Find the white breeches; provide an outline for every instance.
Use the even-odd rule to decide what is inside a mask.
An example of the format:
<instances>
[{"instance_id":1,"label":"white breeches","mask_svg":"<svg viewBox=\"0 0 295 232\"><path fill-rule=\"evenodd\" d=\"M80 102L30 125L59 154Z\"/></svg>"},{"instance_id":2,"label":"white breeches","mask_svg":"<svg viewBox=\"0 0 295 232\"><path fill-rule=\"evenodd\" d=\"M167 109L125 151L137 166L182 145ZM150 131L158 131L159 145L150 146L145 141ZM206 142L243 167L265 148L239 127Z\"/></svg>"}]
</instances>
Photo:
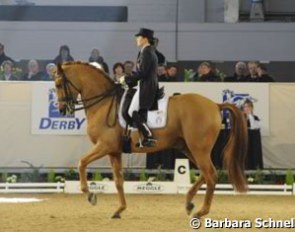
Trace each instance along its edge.
<instances>
[{"instance_id":1,"label":"white breeches","mask_svg":"<svg viewBox=\"0 0 295 232\"><path fill-rule=\"evenodd\" d=\"M139 103L140 89L138 85L136 88L137 90L134 95L129 108L128 113L131 118L133 114L133 111L139 111Z\"/></svg>"}]
</instances>

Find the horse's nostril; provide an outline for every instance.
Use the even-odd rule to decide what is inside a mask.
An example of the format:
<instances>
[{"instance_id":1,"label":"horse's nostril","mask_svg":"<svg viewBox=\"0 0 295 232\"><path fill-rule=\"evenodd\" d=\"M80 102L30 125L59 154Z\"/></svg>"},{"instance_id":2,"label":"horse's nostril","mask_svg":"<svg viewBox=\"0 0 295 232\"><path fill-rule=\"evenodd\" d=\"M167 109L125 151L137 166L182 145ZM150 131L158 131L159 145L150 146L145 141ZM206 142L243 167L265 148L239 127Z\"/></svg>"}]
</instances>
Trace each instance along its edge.
<instances>
[{"instance_id":1,"label":"horse's nostril","mask_svg":"<svg viewBox=\"0 0 295 232\"><path fill-rule=\"evenodd\" d=\"M65 112L66 114L65 109L66 108L61 108L60 110L59 108L59 113L64 116L65 116Z\"/></svg>"}]
</instances>

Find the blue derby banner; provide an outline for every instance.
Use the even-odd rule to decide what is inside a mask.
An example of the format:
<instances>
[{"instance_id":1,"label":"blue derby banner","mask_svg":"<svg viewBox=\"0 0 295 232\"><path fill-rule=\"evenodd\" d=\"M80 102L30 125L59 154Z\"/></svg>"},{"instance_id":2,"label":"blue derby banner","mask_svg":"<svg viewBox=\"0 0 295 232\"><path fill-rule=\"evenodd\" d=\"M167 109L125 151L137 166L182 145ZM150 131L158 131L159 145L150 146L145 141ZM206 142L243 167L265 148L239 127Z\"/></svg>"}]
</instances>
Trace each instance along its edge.
<instances>
[{"instance_id":1,"label":"blue derby banner","mask_svg":"<svg viewBox=\"0 0 295 232\"><path fill-rule=\"evenodd\" d=\"M64 116L60 115L58 107L57 98L53 82L46 82L44 83L33 83L32 94L32 134L74 134L85 134L86 122L84 110L75 112L70 116Z\"/></svg>"}]
</instances>

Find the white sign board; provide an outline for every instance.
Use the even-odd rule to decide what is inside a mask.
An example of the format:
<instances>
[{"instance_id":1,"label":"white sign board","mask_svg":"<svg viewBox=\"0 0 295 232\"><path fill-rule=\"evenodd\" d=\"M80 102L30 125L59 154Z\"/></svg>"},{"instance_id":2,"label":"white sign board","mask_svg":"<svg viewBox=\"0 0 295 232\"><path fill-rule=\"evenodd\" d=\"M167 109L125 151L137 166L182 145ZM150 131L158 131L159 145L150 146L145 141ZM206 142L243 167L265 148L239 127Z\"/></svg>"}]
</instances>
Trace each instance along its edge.
<instances>
[{"instance_id":1,"label":"white sign board","mask_svg":"<svg viewBox=\"0 0 295 232\"><path fill-rule=\"evenodd\" d=\"M83 110L75 112L74 115L69 117L60 115L57 102L57 98L53 82L47 82L41 83L33 83L32 94L32 134L66 134L70 135L77 134L86 134L86 123L85 114Z\"/></svg>"}]
</instances>

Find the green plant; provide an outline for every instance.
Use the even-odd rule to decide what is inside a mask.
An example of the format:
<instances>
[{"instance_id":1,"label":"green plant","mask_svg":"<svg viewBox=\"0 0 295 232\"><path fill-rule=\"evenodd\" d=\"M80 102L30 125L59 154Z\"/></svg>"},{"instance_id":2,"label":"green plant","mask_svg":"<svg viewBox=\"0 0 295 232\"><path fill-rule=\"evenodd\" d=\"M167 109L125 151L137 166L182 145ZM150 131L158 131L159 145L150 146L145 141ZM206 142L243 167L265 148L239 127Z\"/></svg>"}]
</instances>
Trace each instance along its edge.
<instances>
[{"instance_id":1,"label":"green plant","mask_svg":"<svg viewBox=\"0 0 295 232\"><path fill-rule=\"evenodd\" d=\"M124 179L127 180L131 180L132 178L132 173L131 168L128 167L124 169Z\"/></svg>"},{"instance_id":2,"label":"green plant","mask_svg":"<svg viewBox=\"0 0 295 232\"><path fill-rule=\"evenodd\" d=\"M56 176L55 178L55 182L60 182L64 183L65 182L65 178L61 176Z\"/></svg>"},{"instance_id":3,"label":"green plant","mask_svg":"<svg viewBox=\"0 0 295 232\"><path fill-rule=\"evenodd\" d=\"M254 183L258 184L262 184L264 181L265 176L262 170L261 169L257 169L255 173L253 179L254 177Z\"/></svg>"},{"instance_id":4,"label":"green plant","mask_svg":"<svg viewBox=\"0 0 295 232\"><path fill-rule=\"evenodd\" d=\"M9 175L5 172L1 174L0 182L6 182L8 176Z\"/></svg>"},{"instance_id":5,"label":"green plant","mask_svg":"<svg viewBox=\"0 0 295 232\"><path fill-rule=\"evenodd\" d=\"M64 176L65 179L68 180L76 180L78 179L78 175L74 168L70 168L69 170L65 171Z\"/></svg>"},{"instance_id":6,"label":"green plant","mask_svg":"<svg viewBox=\"0 0 295 232\"><path fill-rule=\"evenodd\" d=\"M184 69L184 82L190 82L194 81L194 77L195 73L193 70L194 69Z\"/></svg>"},{"instance_id":7,"label":"green plant","mask_svg":"<svg viewBox=\"0 0 295 232\"><path fill-rule=\"evenodd\" d=\"M103 180L103 176L101 174L99 170L96 170L96 171L93 176L92 179L94 181L102 181Z\"/></svg>"},{"instance_id":8,"label":"green plant","mask_svg":"<svg viewBox=\"0 0 295 232\"><path fill-rule=\"evenodd\" d=\"M195 176L195 171L192 169L190 169L190 183L195 183L197 179L196 174Z\"/></svg>"},{"instance_id":9,"label":"green plant","mask_svg":"<svg viewBox=\"0 0 295 232\"><path fill-rule=\"evenodd\" d=\"M291 169L288 169L286 172L285 183L288 185L293 185L294 183L294 175Z\"/></svg>"},{"instance_id":10,"label":"green plant","mask_svg":"<svg viewBox=\"0 0 295 232\"><path fill-rule=\"evenodd\" d=\"M51 182L49 183L55 182L55 171L52 169L50 169L47 175L47 182Z\"/></svg>"},{"instance_id":11,"label":"green plant","mask_svg":"<svg viewBox=\"0 0 295 232\"><path fill-rule=\"evenodd\" d=\"M271 169L269 171L268 180L269 178L269 183L272 184L276 184L278 180L278 173L275 171L277 170Z\"/></svg>"},{"instance_id":12,"label":"green plant","mask_svg":"<svg viewBox=\"0 0 295 232\"><path fill-rule=\"evenodd\" d=\"M40 169L44 166L42 165L38 167L34 166L33 164L28 161L21 161L21 162L26 164L30 166L31 171L27 173L22 173L20 178L20 182L40 182L41 180Z\"/></svg>"},{"instance_id":13,"label":"green plant","mask_svg":"<svg viewBox=\"0 0 295 232\"><path fill-rule=\"evenodd\" d=\"M229 183L228 176L227 172L223 170L217 170L218 183Z\"/></svg>"},{"instance_id":14,"label":"green plant","mask_svg":"<svg viewBox=\"0 0 295 232\"><path fill-rule=\"evenodd\" d=\"M15 175L10 175L12 176L8 176L6 180L7 183L16 183L17 181L17 176Z\"/></svg>"},{"instance_id":15,"label":"green plant","mask_svg":"<svg viewBox=\"0 0 295 232\"><path fill-rule=\"evenodd\" d=\"M157 173L156 178L157 181L165 181L166 179L166 175L163 171L161 165L159 165L157 169Z\"/></svg>"},{"instance_id":16,"label":"green plant","mask_svg":"<svg viewBox=\"0 0 295 232\"><path fill-rule=\"evenodd\" d=\"M142 181L147 181L148 178L144 168L143 168L140 173L139 180Z\"/></svg>"}]
</instances>

